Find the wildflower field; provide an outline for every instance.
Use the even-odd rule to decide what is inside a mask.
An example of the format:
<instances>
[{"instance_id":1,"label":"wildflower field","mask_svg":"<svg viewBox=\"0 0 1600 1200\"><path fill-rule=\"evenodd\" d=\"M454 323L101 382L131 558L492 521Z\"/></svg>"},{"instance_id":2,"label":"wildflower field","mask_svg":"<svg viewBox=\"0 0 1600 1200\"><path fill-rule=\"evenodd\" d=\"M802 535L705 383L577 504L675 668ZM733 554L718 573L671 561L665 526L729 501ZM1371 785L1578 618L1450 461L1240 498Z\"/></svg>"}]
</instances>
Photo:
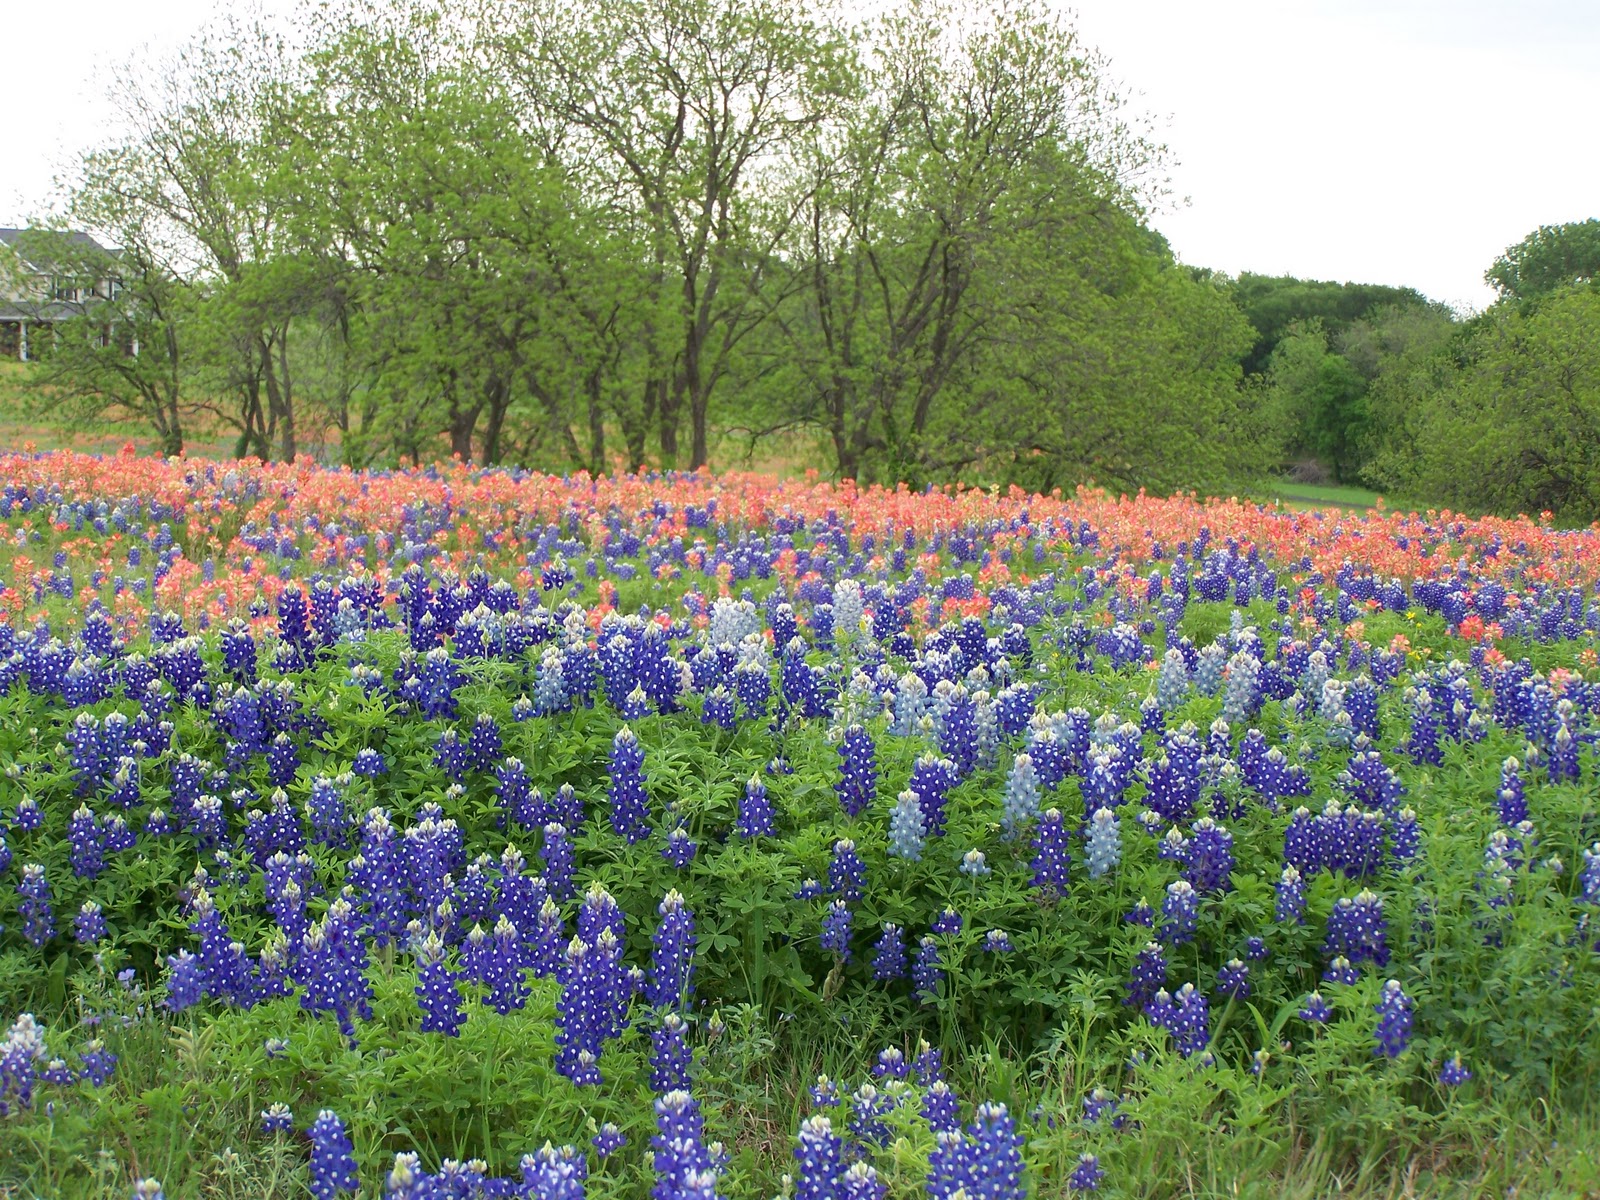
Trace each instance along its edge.
<instances>
[{"instance_id":1,"label":"wildflower field","mask_svg":"<svg viewBox=\"0 0 1600 1200\"><path fill-rule=\"evenodd\" d=\"M1596 797L1600 531L1436 513L1304 512L1226 501L871 489L751 476L555 477L460 467L392 474L122 456L0 456L0 1197L331 1197L724 1200L1221 1195L1600 1195L1600 820Z\"/></svg>"}]
</instances>

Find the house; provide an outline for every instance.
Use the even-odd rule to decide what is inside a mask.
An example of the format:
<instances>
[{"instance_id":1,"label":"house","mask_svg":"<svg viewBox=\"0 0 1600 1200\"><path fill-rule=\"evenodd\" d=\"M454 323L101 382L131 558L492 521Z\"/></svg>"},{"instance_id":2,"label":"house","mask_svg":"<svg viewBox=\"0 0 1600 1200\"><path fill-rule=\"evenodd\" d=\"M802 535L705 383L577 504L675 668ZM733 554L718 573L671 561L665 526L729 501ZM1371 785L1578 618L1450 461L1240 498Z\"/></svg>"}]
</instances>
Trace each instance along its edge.
<instances>
[{"instance_id":1,"label":"house","mask_svg":"<svg viewBox=\"0 0 1600 1200\"><path fill-rule=\"evenodd\" d=\"M115 273L117 252L102 246L87 233L0 228L0 357L27 361L48 352L58 324L87 315L96 305L116 297L121 285ZM110 329L102 332L102 344L109 344Z\"/></svg>"}]
</instances>

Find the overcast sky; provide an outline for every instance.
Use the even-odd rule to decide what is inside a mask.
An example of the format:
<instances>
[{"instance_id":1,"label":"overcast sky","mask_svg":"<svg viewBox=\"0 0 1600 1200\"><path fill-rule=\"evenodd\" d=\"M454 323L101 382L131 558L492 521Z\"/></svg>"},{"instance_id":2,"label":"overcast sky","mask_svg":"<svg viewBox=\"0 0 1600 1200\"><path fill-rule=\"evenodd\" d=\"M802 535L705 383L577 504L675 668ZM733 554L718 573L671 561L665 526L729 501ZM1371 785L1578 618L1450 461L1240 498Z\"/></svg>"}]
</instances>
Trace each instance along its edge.
<instances>
[{"instance_id":1,"label":"overcast sky","mask_svg":"<svg viewBox=\"0 0 1600 1200\"><path fill-rule=\"evenodd\" d=\"M1498 252L1539 225L1600 217L1600 161L1592 132L1600 104L1600 1L1576 0L1082 0L1074 6L1083 37L1111 57L1113 71L1163 123L1163 136L1175 155L1175 205L1154 220L1185 262L1217 268L1406 285L1458 306L1483 307L1492 297L1481 275ZM0 67L10 105L0 148L0 224L16 224L45 209L56 174L114 118L103 97L108 74L142 43L160 49L182 41L229 0L75 0L68 10L40 3L8 5ZM268 11L291 12L294 0L263 0Z\"/></svg>"}]
</instances>

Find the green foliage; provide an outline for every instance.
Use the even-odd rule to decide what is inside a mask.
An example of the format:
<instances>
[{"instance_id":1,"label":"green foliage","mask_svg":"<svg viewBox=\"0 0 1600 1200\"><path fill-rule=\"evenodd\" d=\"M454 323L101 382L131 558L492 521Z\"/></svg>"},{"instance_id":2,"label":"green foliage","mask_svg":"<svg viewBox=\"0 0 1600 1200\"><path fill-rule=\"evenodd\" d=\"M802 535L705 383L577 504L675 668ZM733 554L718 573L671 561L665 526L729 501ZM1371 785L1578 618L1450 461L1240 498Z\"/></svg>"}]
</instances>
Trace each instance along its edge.
<instances>
[{"instance_id":1,"label":"green foliage","mask_svg":"<svg viewBox=\"0 0 1600 1200\"><path fill-rule=\"evenodd\" d=\"M1243 272L1232 285L1233 296L1257 334L1255 343L1242 362L1246 374L1265 373L1275 349L1296 323L1319 321L1331 339L1336 340L1349 325L1384 307L1428 307L1430 302L1414 289L1382 285L1305 280L1287 276L1276 277Z\"/></svg>"},{"instance_id":2,"label":"green foliage","mask_svg":"<svg viewBox=\"0 0 1600 1200\"><path fill-rule=\"evenodd\" d=\"M1409 405L1374 469L1378 481L1413 495L1426 495L1462 508L1553 513L1567 520L1588 521L1600 514L1600 295L1587 287L1558 292L1522 307L1498 306L1477 320L1458 346L1419 364L1409 378Z\"/></svg>"},{"instance_id":3,"label":"green foliage","mask_svg":"<svg viewBox=\"0 0 1600 1200\"><path fill-rule=\"evenodd\" d=\"M1578 284L1588 283L1600 275L1600 219L1592 218L1585 221L1541 226L1499 257L1485 274L1485 280L1496 288L1503 299L1532 300Z\"/></svg>"}]
</instances>

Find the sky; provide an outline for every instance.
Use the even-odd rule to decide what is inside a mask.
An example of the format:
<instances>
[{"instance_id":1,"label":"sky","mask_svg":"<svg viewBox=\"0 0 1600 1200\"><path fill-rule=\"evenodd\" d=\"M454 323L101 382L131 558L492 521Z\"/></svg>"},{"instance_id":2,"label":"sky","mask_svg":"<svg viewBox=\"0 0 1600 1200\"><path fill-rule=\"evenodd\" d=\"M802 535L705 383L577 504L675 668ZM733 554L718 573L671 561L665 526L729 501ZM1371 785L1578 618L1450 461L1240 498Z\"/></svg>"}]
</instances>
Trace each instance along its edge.
<instances>
[{"instance_id":1,"label":"sky","mask_svg":"<svg viewBox=\"0 0 1600 1200\"><path fill-rule=\"evenodd\" d=\"M1072 7L1082 38L1109 57L1111 73L1157 121L1172 155L1172 203L1152 218L1184 262L1236 274L1241 271L1410 286L1463 310L1485 307L1494 296L1481 277L1496 255L1538 226L1600 217L1600 156L1593 152L1591 121L1600 108L1600 4L1592 0L1080 0ZM61 11L48 4L19 5L7 15L0 67L10 97L31 99L34 112L10 113L0 151L0 225L20 224L49 209L54 179L116 123L105 86L133 51L176 47L229 2L222 0L76 0L71 9L70 58L62 55ZM291 13L295 0L259 0L267 11Z\"/></svg>"}]
</instances>

